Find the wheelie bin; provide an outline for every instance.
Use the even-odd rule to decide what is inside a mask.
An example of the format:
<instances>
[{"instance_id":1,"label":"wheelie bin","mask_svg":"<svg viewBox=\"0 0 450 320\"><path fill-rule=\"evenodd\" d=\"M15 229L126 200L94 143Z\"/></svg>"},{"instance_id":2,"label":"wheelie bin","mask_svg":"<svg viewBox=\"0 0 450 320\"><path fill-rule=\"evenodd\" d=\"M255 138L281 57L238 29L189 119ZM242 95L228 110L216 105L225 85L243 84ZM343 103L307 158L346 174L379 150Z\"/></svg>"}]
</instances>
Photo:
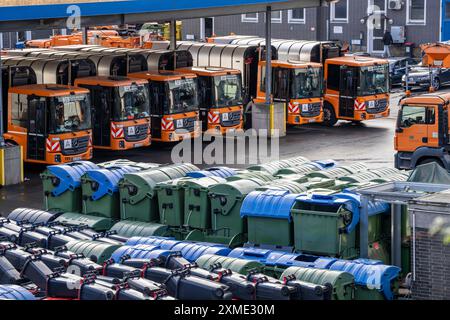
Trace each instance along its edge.
<instances>
[{"instance_id":1,"label":"wheelie bin","mask_svg":"<svg viewBox=\"0 0 450 320\"><path fill-rule=\"evenodd\" d=\"M188 180L182 184L185 189L184 225L196 229L211 229L211 214L210 216L211 208L210 199L208 194L211 187L219 183L225 183L226 179L219 177L206 177L202 178Z\"/></svg>"},{"instance_id":2,"label":"wheelie bin","mask_svg":"<svg viewBox=\"0 0 450 320\"><path fill-rule=\"evenodd\" d=\"M198 265L200 267L206 270L210 270L213 268L220 268L227 269L240 274L244 275L248 275L251 271L255 270L264 271L264 265L258 261L241 259L222 256L210 254L204 254L195 261Z\"/></svg>"},{"instance_id":3,"label":"wheelie bin","mask_svg":"<svg viewBox=\"0 0 450 320\"><path fill-rule=\"evenodd\" d=\"M299 194L292 194L288 191L276 190L268 190L266 191L254 191L247 195L243 202L241 209L241 218L247 218L248 224L248 241L253 244L280 246L293 246L293 230L292 219L290 211L296 200Z\"/></svg>"},{"instance_id":4,"label":"wheelie bin","mask_svg":"<svg viewBox=\"0 0 450 320\"><path fill-rule=\"evenodd\" d=\"M157 194L159 211L160 217L160 223L174 227L181 227L184 223L184 213L185 193L184 184L188 181L193 179L191 178L181 178L179 179L172 180L159 183L154 188Z\"/></svg>"},{"instance_id":5,"label":"wheelie bin","mask_svg":"<svg viewBox=\"0 0 450 320\"><path fill-rule=\"evenodd\" d=\"M81 177L89 170L98 169L97 165L88 161L76 161L76 162L65 164L48 166L46 170L40 175L43 184L44 200L44 210L53 210L67 212L81 212L82 206Z\"/></svg>"}]
</instances>

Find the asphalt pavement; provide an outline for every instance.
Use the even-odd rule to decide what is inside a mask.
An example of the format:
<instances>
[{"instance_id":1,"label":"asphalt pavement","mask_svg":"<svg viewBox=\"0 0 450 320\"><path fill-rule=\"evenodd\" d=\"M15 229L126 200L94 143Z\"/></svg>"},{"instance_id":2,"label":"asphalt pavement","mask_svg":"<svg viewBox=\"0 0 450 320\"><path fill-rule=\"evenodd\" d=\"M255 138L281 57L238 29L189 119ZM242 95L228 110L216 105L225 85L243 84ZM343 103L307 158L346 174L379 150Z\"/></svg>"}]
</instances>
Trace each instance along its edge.
<instances>
[{"instance_id":1,"label":"asphalt pavement","mask_svg":"<svg viewBox=\"0 0 450 320\"><path fill-rule=\"evenodd\" d=\"M336 126L331 128L318 125L311 125L298 128L289 128L287 136L281 139L279 145L279 158L282 159L302 155L312 160L333 159L343 164L360 161L372 168L387 167L394 167L394 149L393 142L398 109L397 105L402 93L393 93L391 97L391 115L387 118L373 120L357 124L341 121ZM0 215L6 216L11 210L20 207L42 208L42 189L39 175L45 168L44 166L26 165L26 183L16 186L0 188ZM104 151L95 153L95 162L101 162L114 159L125 158L133 161L144 162L171 163L171 146L166 146L159 144L155 144L148 148L132 150L118 153ZM247 148L245 156L248 162L252 152ZM192 154L198 154L201 150L193 150ZM234 167L245 167L247 164L241 164ZM203 143L203 149L208 147L208 143ZM235 154L240 153L236 149ZM200 167L207 165L203 163Z\"/></svg>"}]
</instances>

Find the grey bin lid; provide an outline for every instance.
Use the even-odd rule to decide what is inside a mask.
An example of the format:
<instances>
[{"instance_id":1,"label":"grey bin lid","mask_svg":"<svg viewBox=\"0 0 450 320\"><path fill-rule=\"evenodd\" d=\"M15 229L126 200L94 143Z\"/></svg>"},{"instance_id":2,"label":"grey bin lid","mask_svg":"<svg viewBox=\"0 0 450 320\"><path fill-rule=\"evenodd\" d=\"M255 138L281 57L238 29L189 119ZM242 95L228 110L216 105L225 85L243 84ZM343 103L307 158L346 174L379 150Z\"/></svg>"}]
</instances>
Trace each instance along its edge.
<instances>
[{"instance_id":1,"label":"grey bin lid","mask_svg":"<svg viewBox=\"0 0 450 320\"><path fill-rule=\"evenodd\" d=\"M291 180L282 179L284 180L277 180L272 183L262 188L267 187L271 189L275 189L291 191L289 192L293 193L303 193L307 191L307 187L301 184Z\"/></svg>"},{"instance_id":2,"label":"grey bin lid","mask_svg":"<svg viewBox=\"0 0 450 320\"><path fill-rule=\"evenodd\" d=\"M184 177L190 172L196 171L200 169L196 166L192 164L188 163L184 164L175 164L164 167L157 168L156 170L161 171L168 175L169 176L171 180L179 178Z\"/></svg>"},{"instance_id":3,"label":"grey bin lid","mask_svg":"<svg viewBox=\"0 0 450 320\"><path fill-rule=\"evenodd\" d=\"M194 179L190 179L183 183L184 188L203 189L209 189L210 187L219 183L227 183L226 179L219 177L202 177L204 178Z\"/></svg>"},{"instance_id":4,"label":"grey bin lid","mask_svg":"<svg viewBox=\"0 0 450 320\"><path fill-rule=\"evenodd\" d=\"M267 182L273 181L273 180L277 179L277 178L270 174L266 172L262 171L248 171L248 172L240 174L227 178L228 181L233 181L243 179L256 179L261 180Z\"/></svg>"}]
</instances>

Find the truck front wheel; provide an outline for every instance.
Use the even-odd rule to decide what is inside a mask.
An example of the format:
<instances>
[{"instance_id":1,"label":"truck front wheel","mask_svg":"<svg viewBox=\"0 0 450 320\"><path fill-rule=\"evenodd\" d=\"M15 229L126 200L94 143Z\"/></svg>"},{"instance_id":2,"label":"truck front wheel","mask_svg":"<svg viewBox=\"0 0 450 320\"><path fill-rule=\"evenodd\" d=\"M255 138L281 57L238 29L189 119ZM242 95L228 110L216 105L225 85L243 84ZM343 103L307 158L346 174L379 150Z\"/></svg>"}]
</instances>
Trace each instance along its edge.
<instances>
[{"instance_id":1,"label":"truck front wheel","mask_svg":"<svg viewBox=\"0 0 450 320\"><path fill-rule=\"evenodd\" d=\"M323 107L324 116L324 120L323 124L330 127L334 126L337 122L336 114L332 105L328 103L325 103Z\"/></svg>"}]
</instances>

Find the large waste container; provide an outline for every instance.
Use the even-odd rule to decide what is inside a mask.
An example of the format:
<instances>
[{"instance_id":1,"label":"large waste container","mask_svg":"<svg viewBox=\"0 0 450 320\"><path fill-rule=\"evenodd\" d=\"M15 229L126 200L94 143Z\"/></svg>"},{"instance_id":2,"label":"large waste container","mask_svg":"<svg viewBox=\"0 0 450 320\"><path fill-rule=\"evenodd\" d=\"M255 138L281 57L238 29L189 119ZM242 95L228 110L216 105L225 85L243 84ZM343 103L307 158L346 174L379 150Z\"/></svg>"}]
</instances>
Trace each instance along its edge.
<instances>
[{"instance_id":1,"label":"large waste container","mask_svg":"<svg viewBox=\"0 0 450 320\"><path fill-rule=\"evenodd\" d=\"M83 254L87 258L97 263L101 264L105 261L109 259L114 251L122 246L98 241L82 240L74 240L67 243L66 246L68 250L78 254Z\"/></svg>"},{"instance_id":2,"label":"large waste container","mask_svg":"<svg viewBox=\"0 0 450 320\"><path fill-rule=\"evenodd\" d=\"M228 178L237 174L237 171L234 169L226 167L214 167L203 170L197 171L193 171L188 173L187 176L193 178L214 177Z\"/></svg>"},{"instance_id":3,"label":"large waste container","mask_svg":"<svg viewBox=\"0 0 450 320\"><path fill-rule=\"evenodd\" d=\"M44 198L44 210L54 210L66 212L81 212L82 206L81 177L89 170L98 169L97 165L88 161L79 161L67 164L48 166L46 170L40 175L43 184Z\"/></svg>"},{"instance_id":4,"label":"large waste container","mask_svg":"<svg viewBox=\"0 0 450 320\"><path fill-rule=\"evenodd\" d=\"M292 194L288 191L274 190L268 190L266 191L257 191L251 192L244 200L241 209L241 217L248 219L248 242L255 244L261 244L277 246L293 246L293 233L290 210L299 194Z\"/></svg>"},{"instance_id":5,"label":"large waste container","mask_svg":"<svg viewBox=\"0 0 450 320\"><path fill-rule=\"evenodd\" d=\"M346 259L354 258L358 256L357 226L359 225L359 221L360 199L358 195L350 193L340 193L333 195L319 195L315 194L299 196L296 200L291 211L294 223L295 250L320 255L327 255L339 257ZM388 204L376 202L369 202L369 241L372 242L379 239L381 235L381 214L387 212L389 208Z\"/></svg>"},{"instance_id":6,"label":"large waste container","mask_svg":"<svg viewBox=\"0 0 450 320\"><path fill-rule=\"evenodd\" d=\"M226 179L219 177L205 177L203 178L187 180L183 185L185 189L184 221L184 225L196 229L211 229L211 216L210 214L211 210L210 199L208 194L211 187L219 183L225 183Z\"/></svg>"},{"instance_id":7,"label":"large waste container","mask_svg":"<svg viewBox=\"0 0 450 320\"><path fill-rule=\"evenodd\" d=\"M157 184L154 189L157 193L159 211L160 219L160 223L175 227L181 227L184 223L184 203L185 193L184 184L193 178L182 178L163 182Z\"/></svg>"},{"instance_id":8,"label":"large waste container","mask_svg":"<svg viewBox=\"0 0 450 320\"><path fill-rule=\"evenodd\" d=\"M199 169L191 164L176 164L170 166L124 174L122 181L119 184L121 208L121 219L128 219L149 222L159 222L160 220L156 189L155 188L158 183L183 177L190 172Z\"/></svg>"},{"instance_id":9,"label":"large waste container","mask_svg":"<svg viewBox=\"0 0 450 320\"><path fill-rule=\"evenodd\" d=\"M248 275L250 271L255 270L263 271L264 265L258 261L227 257L217 255L209 254L204 254L195 261L200 267L207 270L211 270L213 268L224 268L243 275Z\"/></svg>"},{"instance_id":10,"label":"large waste container","mask_svg":"<svg viewBox=\"0 0 450 320\"><path fill-rule=\"evenodd\" d=\"M229 243L230 239L237 237L244 238L244 233L246 233L246 226L247 222L245 217L241 219L240 212L243 201L247 195L258 187L264 184L263 181L255 179L244 179L235 181L222 183L217 184L209 188L209 195L211 203L211 212L212 234L213 242L222 242Z\"/></svg>"},{"instance_id":11,"label":"large waste container","mask_svg":"<svg viewBox=\"0 0 450 320\"><path fill-rule=\"evenodd\" d=\"M86 214L92 214L116 220L120 219L120 208L119 185L120 180L123 178L124 174L138 171L140 170L134 167L124 166L122 167L111 167L87 171L85 175L81 178L82 184L82 192L83 206L82 211Z\"/></svg>"},{"instance_id":12,"label":"large waste container","mask_svg":"<svg viewBox=\"0 0 450 320\"><path fill-rule=\"evenodd\" d=\"M290 267L283 272L280 279L284 279L290 276L294 276L295 279L312 283L322 285L327 285L332 287L332 300L354 300L354 276L350 273L339 271L298 267Z\"/></svg>"},{"instance_id":13,"label":"large waste container","mask_svg":"<svg viewBox=\"0 0 450 320\"><path fill-rule=\"evenodd\" d=\"M115 231L120 236L129 238L130 237L140 236L144 237L149 236L165 236L169 235L168 226L157 223L151 223L138 221L128 220L123 220L118 222L112 226L111 231Z\"/></svg>"},{"instance_id":14,"label":"large waste container","mask_svg":"<svg viewBox=\"0 0 450 320\"><path fill-rule=\"evenodd\" d=\"M276 174L277 175L301 174L306 174L311 172L316 171L322 170L322 167L318 164L313 162L309 162L303 164L299 166L291 166L287 168L280 169Z\"/></svg>"},{"instance_id":15,"label":"large waste container","mask_svg":"<svg viewBox=\"0 0 450 320\"><path fill-rule=\"evenodd\" d=\"M96 231L107 231L113 226L114 222L112 219L98 216L67 212L59 216L55 221L64 225L71 226L87 226L92 229Z\"/></svg>"}]
</instances>

